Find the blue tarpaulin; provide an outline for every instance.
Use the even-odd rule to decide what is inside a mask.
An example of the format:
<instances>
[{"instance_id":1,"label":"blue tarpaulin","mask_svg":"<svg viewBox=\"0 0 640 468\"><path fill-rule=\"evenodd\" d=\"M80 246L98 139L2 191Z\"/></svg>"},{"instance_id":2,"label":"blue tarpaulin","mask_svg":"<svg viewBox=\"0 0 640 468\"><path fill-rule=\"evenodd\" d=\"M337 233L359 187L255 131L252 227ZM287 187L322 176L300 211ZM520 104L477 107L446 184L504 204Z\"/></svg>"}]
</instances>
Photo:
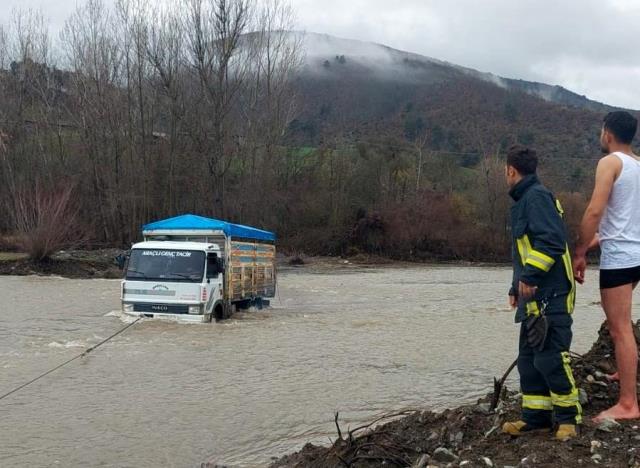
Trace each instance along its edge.
<instances>
[{"instance_id":1,"label":"blue tarpaulin","mask_svg":"<svg viewBox=\"0 0 640 468\"><path fill-rule=\"evenodd\" d=\"M276 237L274 233L243 225L235 224L220 220L203 217L191 214L187 214L175 217L150 223L143 226L143 231L191 230L219 230L224 232L227 236L241 238L270 241L275 241Z\"/></svg>"}]
</instances>

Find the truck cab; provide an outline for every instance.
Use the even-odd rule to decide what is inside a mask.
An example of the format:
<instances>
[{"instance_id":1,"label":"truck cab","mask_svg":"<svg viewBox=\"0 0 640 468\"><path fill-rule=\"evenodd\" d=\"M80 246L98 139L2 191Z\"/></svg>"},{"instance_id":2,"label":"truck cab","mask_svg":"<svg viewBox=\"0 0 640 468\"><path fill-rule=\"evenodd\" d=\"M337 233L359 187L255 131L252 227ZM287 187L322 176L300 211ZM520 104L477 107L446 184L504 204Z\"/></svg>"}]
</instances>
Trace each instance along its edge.
<instances>
[{"instance_id":1,"label":"truck cab","mask_svg":"<svg viewBox=\"0 0 640 468\"><path fill-rule=\"evenodd\" d=\"M192 242L150 241L133 244L121 288L122 310L128 315L156 318L169 318L187 321L204 322L226 318L230 312L224 301L225 268L223 255L219 245L214 243Z\"/></svg>"}]
</instances>

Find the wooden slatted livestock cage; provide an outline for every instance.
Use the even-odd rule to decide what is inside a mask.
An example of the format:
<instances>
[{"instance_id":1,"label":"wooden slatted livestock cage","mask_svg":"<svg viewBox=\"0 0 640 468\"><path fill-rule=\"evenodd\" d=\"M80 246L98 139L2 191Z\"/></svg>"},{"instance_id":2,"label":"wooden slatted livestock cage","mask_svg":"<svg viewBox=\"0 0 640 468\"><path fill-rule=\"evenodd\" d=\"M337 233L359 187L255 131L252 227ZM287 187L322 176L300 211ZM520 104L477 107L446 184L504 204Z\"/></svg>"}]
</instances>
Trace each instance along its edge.
<instances>
[{"instance_id":1,"label":"wooden slatted livestock cage","mask_svg":"<svg viewBox=\"0 0 640 468\"><path fill-rule=\"evenodd\" d=\"M225 262L225 299L229 304L264 298L271 298L275 296L277 283L275 234L267 231L214 219L206 218L194 215L184 215L148 224L143 227L143 234L145 241L180 241L214 243L218 245Z\"/></svg>"},{"instance_id":2,"label":"wooden slatted livestock cage","mask_svg":"<svg viewBox=\"0 0 640 468\"><path fill-rule=\"evenodd\" d=\"M230 247L228 251L229 272L227 285L228 297L232 302L240 300L262 297L268 298L275 297L276 283L275 245L262 243L255 241L237 241L230 238Z\"/></svg>"}]
</instances>

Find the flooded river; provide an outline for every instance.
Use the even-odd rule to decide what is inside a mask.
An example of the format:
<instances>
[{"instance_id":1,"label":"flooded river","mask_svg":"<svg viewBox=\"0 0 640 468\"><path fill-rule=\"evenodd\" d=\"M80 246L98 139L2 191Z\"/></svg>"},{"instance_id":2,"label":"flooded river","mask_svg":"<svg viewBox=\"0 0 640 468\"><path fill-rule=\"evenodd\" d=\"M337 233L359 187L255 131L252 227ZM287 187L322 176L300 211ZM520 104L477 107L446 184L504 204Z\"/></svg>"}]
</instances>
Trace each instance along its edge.
<instances>
[{"instance_id":1,"label":"flooded river","mask_svg":"<svg viewBox=\"0 0 640 468\"><path fill-rule=\"evenodd\" d=\"M154 321L140 322L84 359L73 363L0 402L0 467L74 466L127 467L158 466L192 467L214 460L240 466L260 466L311 441L325 444L334 433L333 414L338 409L346 425L369 420L375 415L404 407L441 408L468 402L490 390L493 376L502 373L514 358L517 335L511 312L505 307L510 273L507 268L424 267L346 268L287 270L279 275L279 294L270 310L242 314L225 323L189 325ZM77 280L31 277L0 277L0 394L70 358L124 326L122 318L113 313L119 306L120 282L111 280ZM599 306L595 271L578 294L574 351L586 351L594 339L603 315Z\"/></svg>"}]
</instances>

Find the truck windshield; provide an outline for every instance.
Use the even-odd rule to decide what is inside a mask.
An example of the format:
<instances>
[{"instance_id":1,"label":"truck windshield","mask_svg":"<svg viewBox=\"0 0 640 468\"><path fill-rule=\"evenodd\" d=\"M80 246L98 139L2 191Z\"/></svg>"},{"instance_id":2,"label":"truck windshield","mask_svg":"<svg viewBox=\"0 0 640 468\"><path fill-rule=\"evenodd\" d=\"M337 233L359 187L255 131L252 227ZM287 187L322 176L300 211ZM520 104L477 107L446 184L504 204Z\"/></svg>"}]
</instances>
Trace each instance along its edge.
<instances>
[{"instance_id":1,"label":"truck windshield","mask_svg":"<svg viewBox=\"0 0 640 468\"><path fill-rule=\"evenodd\" d=\"M135 249L131 251L126 277L127 280L148 281L201 282L203 277L205 260L205 252L199 251L152 249Z\"/></svg>"}]
</instances>

